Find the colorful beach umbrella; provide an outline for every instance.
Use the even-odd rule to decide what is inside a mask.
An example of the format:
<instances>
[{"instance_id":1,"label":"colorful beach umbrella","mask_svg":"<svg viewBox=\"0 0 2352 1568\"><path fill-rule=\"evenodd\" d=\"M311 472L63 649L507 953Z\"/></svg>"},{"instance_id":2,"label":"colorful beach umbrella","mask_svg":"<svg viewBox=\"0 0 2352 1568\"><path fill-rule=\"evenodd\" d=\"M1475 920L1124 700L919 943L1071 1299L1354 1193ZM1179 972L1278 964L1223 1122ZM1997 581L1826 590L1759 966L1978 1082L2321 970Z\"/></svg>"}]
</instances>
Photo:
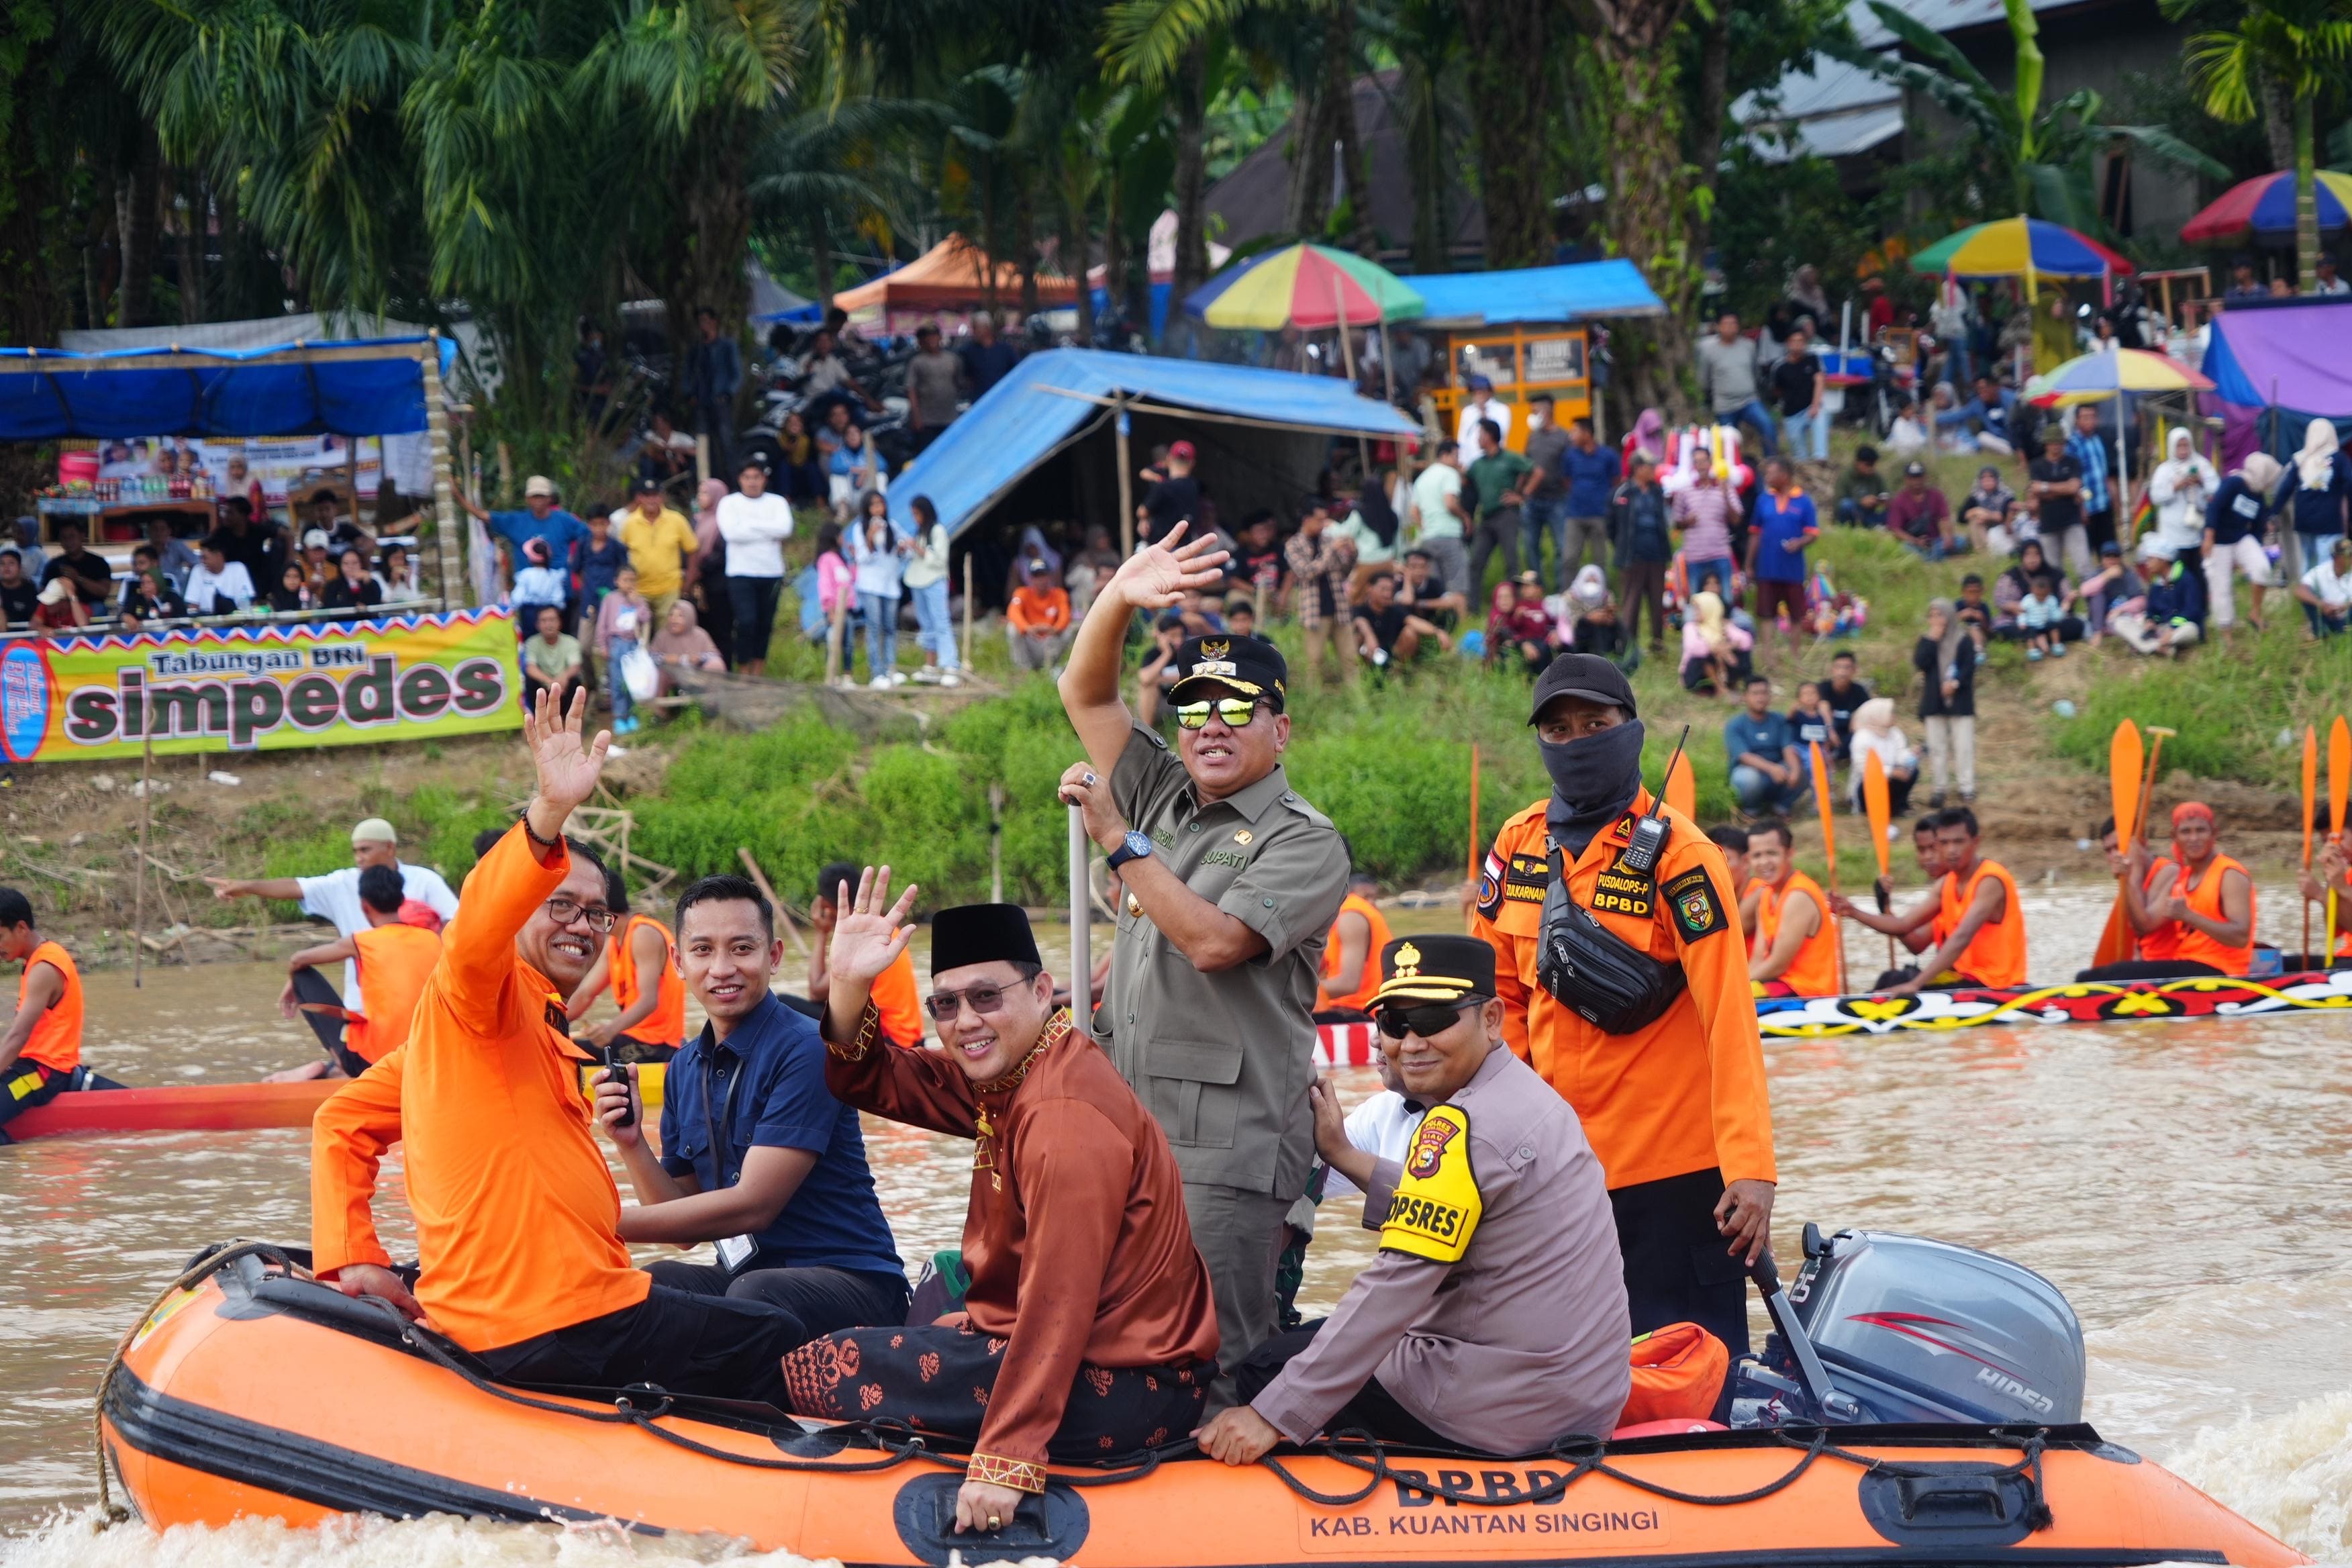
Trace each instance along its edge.
<instances>
[{"instance_id":1,"label":"colorful beach umbrella","mask_svg":"<svg viewBox=\"0 0 2352 1568\"><path fill-rule=\"evenodd\" d=\"M2187 244L2223 243L2242 239L2250 234L2273 239L2291 237L2296 227L2296 177L2292 170L2256 176L2241 183L2200 211L2184 226L2180 236ZM2343 230L2352 219L2352 175L2323 169L2315 171L2315 188L2318 226L2322 232Z\"/></svg>"},{"instance_id":2,"label":"colorful beach umbrella","mask_svg":"<svg viewBox=\"0 0 2352 1568\"><path fill-rule=\"evenodd\" d=\"M2062 406L2112 398L2122 393L2143 394L2213 390L2214 383L2182 363L2159 353L2113 347L2081 355L2028 381L2024 393L2028 400L2041 406Z\"/></svg>"},{"instance_id":3,"label":"colorful beach umbrella","mask_svg":"<svg viewBox=\"0 0 2352 1568\"><path fill-rule=\"evenodd\" d=\"M2055 278L2098 278L2130 274L2135 268L2126 258L2084 235L2056 223L2020 216L1976 225L1951 236L1913 257L1910 265L1916 272L1968 278L2022 277L2028 274Z\"/></svg>"},{"instance_id":4,"label":"colorful beach umbrella","mask_svg":"<svg viewBox=\"0 0 2352 1568\"><path fill-rule=\"evenodd\" d=\"M1300 243L1251 258L1214 279L1187 299L1185 308L1213 328L1273 331L1290 325L1305 331L1328 330L1340 325L1365 326L1420 317L1426 308L1421 296L1391 272L1358 256L1322 246Z\"/></svg>"}]
</instances>

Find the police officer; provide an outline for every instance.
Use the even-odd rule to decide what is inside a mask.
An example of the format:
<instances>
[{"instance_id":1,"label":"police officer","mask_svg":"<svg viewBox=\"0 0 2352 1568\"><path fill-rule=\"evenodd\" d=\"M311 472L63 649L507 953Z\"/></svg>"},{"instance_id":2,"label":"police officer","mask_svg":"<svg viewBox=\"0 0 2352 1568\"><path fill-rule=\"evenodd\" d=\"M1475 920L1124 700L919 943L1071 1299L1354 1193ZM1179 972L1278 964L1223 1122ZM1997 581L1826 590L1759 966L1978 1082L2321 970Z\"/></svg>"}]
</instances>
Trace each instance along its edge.
<instances>
[{"instance_id":1,"label":"police officer","mask_svg":"<svg viewBox=\"0 0 2352 1568\"><path fill-rule=\"evenodd\" d=\"M1252 1463L1283 1437L1304 1444L1324 1431L1361 1430L1387 1441L1513 1454L1540 1451L1568 1434L1604 1436L1617 1425L1630 1392L1628 1315L1614 1228L1601 1169L1572 1112L1505 1045L1494 948L1476 937L1428 935L1388 942L1373 1005L1384 1048L1409 1094L1431 1104L1400 1161L1334 1148L1339 1169L1367 1192L1362 1223L1381 1235L1381 1250L1327 1321L1289 1331L1261 1346L1238 1370L1239 1391L1251 1402L1216 1415L1200 1434L1202 1450L1230 1464Z\"/></svg>"},{"instance_id":2,"label":"police officer","mask_svg":"<svg viewBox=\"0 0 2352 1568\"><path fill-rule=\"evenodd\" d=\"M1118 689L1126 630L1138 611L1153 613L1219 581L1225 555L1212 537L1188 542L1182 523L1126 562L1098 594L1075 639L1060 685L1061 698L1088 758L1064 774L1061 798L1082 808L1087 831L1122 879L1118 931L1096 1033L1167 1134L1181 1173L1191 1230L1211 1273L1227 1373L1276 1329L1276 1269L1287 1207L1303 1192L1315 1157L1308 1090L1316 1037L1312 1016L1321 951L1346 889L1349 857L1333 824L1290 789L1280 763L1290 734L1284 658L1272 644L1239 637L1191 637L1177 649L1169 700L1177 719L1178 751L1129 715ZM1220 1382L1217 1404L1230 1403L1230 1377Z\"/></svg>"},{"instance_id":3,"label":"police officer","mask_svg":"<svg viewBox=\"0 0 2352 1568\"><path fill-rule=\"evenodd\" d=\"M1641 782L1643 731L1627 679L1604 658L1567 653L1549 666L1534 689L1531 714L1553 793L1505 824L1483 866L1473 931L1495 945L1508 1043L1574 1108L1606 1174L1624 1261L1633 1333L1684 1321L1709 1329L1738 1352L1748 1344L1743 1267L1765 1250L1777 1177L1764 1069L1736 894L1721 851L1690 821L1655 799Z\"/></svg>"}]
</instances>

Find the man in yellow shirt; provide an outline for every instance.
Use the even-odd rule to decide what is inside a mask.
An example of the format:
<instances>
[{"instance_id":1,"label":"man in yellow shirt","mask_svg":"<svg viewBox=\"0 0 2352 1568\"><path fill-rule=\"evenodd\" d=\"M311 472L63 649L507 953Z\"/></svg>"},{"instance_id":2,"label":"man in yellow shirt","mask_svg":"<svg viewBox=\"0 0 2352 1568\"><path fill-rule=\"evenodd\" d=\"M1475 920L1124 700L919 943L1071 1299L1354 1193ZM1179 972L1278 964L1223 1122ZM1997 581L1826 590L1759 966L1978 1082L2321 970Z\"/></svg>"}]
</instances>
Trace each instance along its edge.
<instances>
[{"instance_id":1,"label":"man in yellow shirt","mask_svg":"<svg viewBox=\"0 0 2352 1568\"><path fill-rule=\"evenodd\" d=\"M660 485L648 478L636 482L633 505L620 515L619 536L638 575L638 589L651 605L653 626L663 626L683 586L685 565L697 551L697 540L692 529L681 514L666 505Z\"/></svg>"}]
</instances>

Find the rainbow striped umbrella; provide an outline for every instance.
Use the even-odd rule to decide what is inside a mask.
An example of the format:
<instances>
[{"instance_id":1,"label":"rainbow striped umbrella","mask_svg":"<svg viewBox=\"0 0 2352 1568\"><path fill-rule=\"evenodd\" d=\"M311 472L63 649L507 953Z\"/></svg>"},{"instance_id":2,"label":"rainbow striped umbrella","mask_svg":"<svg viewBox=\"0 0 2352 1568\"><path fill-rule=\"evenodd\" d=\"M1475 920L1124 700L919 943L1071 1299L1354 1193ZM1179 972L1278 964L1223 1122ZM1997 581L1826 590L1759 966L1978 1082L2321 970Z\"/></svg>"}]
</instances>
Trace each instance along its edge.
<instances>
[{"instance_id":1,"label":"rainbow striped umbrella","mask_svg":"<svg viewBox=\"0 0 2352 1568\"><path fill-rule=\"evenodd\" d=\"M2180 231L2184 242L2195 244L2234 241L2252 233L2268 238L2291 237L2296 227L2296 180L2293 170L2257 176L2239 184L2192 217ZM2352 221L2352 175L2320 168L2315 174L2315 192L2320 231L2341 231Z\"/></svg>"},{"instance_id":2,"label":"rainbow striped umbrella","mask_svg":"<svg viewBox=\"0 0 2352 1568\"><path fill-rule=\"evenodd\" d=\"M1255 257L1213 279L1185 300L1186 310L1213 328L1270 331L1291 325L1305 331L1326 330L1340 325L1365 326L1420 317L1426 310L1423 298L1388 270L1358 256L1318 245L1301 243Z\"/></svg>"},{"instance_id":3,"label":"rainbow striped umbrella","mask_svg":"<svg viewBox=\"0 0 2352 1568\"><path fill-rule=\"evenodd\" d=\"M1949 237L1915 256L1910 262L1914 271L1966 278L2042 276L2058 278L2102 278L2132 273L2134 267L2127 259L2085 236L2059 224L2020 216L1976 225Z\"/></svg>"},{"instance_id":4,"label":"rainbow striped umbrella","mask_svg":"<svg viewBox=\"0 0 2352 1568\"><path fill-rule=\"evenodd\" d=\"M2046 374L2030 378L2023 392L2027 399L2039 406L2062 406L2112 398L2122 393L2141 394L2213 390L2213 382L2164 353L2113 346L2071 359Z\"/></svg>"}]
</instances>

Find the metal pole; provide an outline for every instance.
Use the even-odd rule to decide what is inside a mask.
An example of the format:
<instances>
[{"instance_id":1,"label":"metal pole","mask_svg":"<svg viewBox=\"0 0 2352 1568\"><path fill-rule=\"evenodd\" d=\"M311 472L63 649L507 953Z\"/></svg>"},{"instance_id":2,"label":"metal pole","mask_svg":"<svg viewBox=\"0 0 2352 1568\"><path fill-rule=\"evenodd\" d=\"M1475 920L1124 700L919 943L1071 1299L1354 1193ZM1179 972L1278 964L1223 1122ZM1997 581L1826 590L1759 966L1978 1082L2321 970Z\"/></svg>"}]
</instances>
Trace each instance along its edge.
<instances>
[{"instance_id":1,"label":"metal pole","mask_svg":"<svg viewBox=\"0 0 2352 1568\"><path fill-rule=\"evenodd\" d=\"M1332 282L1339 345L1345 371L1350 390L1355 388L1357 379L1342 288L1338 276L1334 275ZM1360 473L1369 475L1370 471L1368 439L1360 433L1358 438L1360 459Z\"/></svg>"},{"instance_id":2,"label":"metal pole","mask_svg":"<svg viewBox=\"0 0 2352 1568\"><path fill-rule=\"evenodd\" d=\"M1132 555L1136 550L1132 470L1129 442L1130 424L1124 394L1120 393L1113 397L1116 457L1122 559Z\"/></svg>"},{"instance_id":3,"label":"metal pole","mask_svg":"<svg viewBox=\"0 0 2352 1568\"><path fill-rule=\"evenodd\" d=\"M967 673L972 671L972 633L974 611L972 558L968 552L963 562L963 606L961 637L961 666Z\"/></svg>"},{"instance_id":4,"label":"metal pole","mask_svg":"<svg viewBox=\"0 0 2352 1568\"><path fill-rule=\"evenodd\" d=\"M696 460L698 484L711 478L710 444L708 435L698 435L696 438Z\"/></svg>"},{"instance_id":5,"label":"metal pole","mask_svg":"<svg viewBox=\"0 0 2352 1568\"><path fill-rule=\"evenodd\" d=\"M134 989L143 988L143 935L144 893L152 791L152 731L143 685L141 692L142 752L142 805L138 841L138 862L135 873L134 919Z\"/></svg>"},{"instance_id":6,"label":"metal pole","mask_svg":"<svg viewBox=\"0 0 2352 1568\"><path fill-rule=\"evenodd\" d=\"M1090 847L1080 807L1068 806L1069 901L1071 970L1069 986L1073 1026L1090 1031L1092 1013L1088 872Z\"/></svg>"},{"instance_id":7,"label":"metal pole","mask_svg":"<svg viewBox=\"0 0 2352 1568\"><path fill-rule=\"evenodd\" d=\"M436 559L438 573L440 607L445 610L469 603L468 577L462 568L463 554L456 547L459 524L450 458L449 423L439 370L439 337L436 334L429 336L421 361L435 504Z\"/></svg>"}]
</instances>

